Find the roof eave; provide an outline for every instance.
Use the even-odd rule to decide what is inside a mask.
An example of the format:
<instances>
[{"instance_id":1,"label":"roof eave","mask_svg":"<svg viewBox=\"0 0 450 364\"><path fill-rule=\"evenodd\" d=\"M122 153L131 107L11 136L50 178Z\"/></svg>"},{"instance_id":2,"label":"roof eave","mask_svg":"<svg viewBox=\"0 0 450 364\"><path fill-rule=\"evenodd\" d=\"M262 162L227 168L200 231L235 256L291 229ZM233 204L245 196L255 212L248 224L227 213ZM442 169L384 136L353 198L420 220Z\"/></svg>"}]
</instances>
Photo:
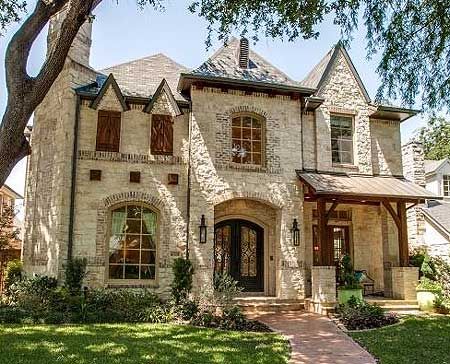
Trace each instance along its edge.
<instances>
[{"instance_id":1,"label":"roof eave","mask_svg":"<svg viewBox=\"0 0 450 364\"><path fill-rule=\"evenodd\" d=\"M253 81L219 77L211 76L200 75L196 75L188 73L181 73L178 88L180 92L187 90L189 88L193 81L206 81L214 84L223 84L241 86L253 87L256 89L271 89L279 91L290 92L296 92L307 96L312 95L316 92L315 88L302 87L266 82Z\"/></svg>"},{"instance_id":2,"label":"roof eave","mask_svg":"<svg viewBox=\"0 0 450 364\"><path fill-rule=\"evenodd\" d=\"M399 107L386 105L376 105L377 108L375 112L370 115L371 118L378 119L397 120L395 121L403 122L414 116L415 116L422 112L421 110L406 108Z\"/></svg>"},{"instance_id":3,"label":"roof eave","mask_svg":"<svg viewBox=\"0 0 450 364\"><path fill-rule=\"evenodd\" d=\"M15 199L24 199L24 197L12 189L12 188L5 184L3 184L3 187L9 191L11 195L12 194L13 195Z\"/></svg>"}]
</instances>

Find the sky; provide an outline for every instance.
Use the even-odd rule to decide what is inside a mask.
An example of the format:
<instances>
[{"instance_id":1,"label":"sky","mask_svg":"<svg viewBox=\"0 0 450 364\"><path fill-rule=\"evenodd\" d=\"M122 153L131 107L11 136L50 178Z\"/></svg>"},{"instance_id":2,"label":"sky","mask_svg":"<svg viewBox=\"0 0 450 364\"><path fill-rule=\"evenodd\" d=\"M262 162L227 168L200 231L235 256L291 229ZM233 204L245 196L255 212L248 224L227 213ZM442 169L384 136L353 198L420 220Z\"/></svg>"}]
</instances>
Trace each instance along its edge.
<instances>
[{"instance_id":1,"label":"sky","mask_svg":"<svg viewBox=\"0 0 450 364\"><path fill-rule=\"evenodd\" d=\"M93 27L93 41L91 55L91 66L96 69L102 69L109 66L159 53L163 53L178 62L190 68L198 66L210 56L221 44L216 41L211 49L206 49L207 22L187 10L189 0L179 0L165 1L165 11L158 11L148 8L141 10L136 6L136 0L104 0L94 12L96 17ZM262 37L256 45L251 44L252 48L295 80L301 80L339 39L339 32L330 19L326 19L319 28L320 35L318 39L306 40L301 39L294 42L283 41L278 39L274 40ZM348 51L371 97L373 99L380 84L376 71L378 60L377 56L369 61L366 57L365 29L361 28L355 35ZM28 65L28 70L31 75L36 74L45 57L47 29L44 29L33 46ZM6 183L20 194L24 194L26 161L22 160L12 172ZM424 118L419 116L410 119L402 124L402 139L405 143L418 128L425 124ZM4 60L7 44L19 25L14 25L8 29L4 37L0 37L0 58ZM0 74L0 114L4 112L6 101L4 66ZM239 36L238 31L234 35Z\"/></svg>"}]
</instances>

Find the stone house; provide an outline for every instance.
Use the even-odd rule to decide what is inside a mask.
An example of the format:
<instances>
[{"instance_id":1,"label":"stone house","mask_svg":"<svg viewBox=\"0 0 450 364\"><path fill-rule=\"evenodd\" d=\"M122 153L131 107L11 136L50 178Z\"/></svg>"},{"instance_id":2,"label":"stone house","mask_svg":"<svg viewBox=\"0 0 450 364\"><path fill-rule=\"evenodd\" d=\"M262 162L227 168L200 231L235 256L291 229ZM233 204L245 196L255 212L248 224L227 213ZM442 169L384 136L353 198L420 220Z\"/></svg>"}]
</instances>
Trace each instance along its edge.
<instances>
[{"instance_id":1,"label":"stone house","mask_svg":"<svg viewBox=\"0 0 450 364\"><path fill-rule=\"evenodd\" d=\"M88 285L114 287L149 287L165 297L170 293L171 263L175 257L189 256L195 266L194 287L195 292L211 289L214 273L229 272L250 295L272 297L278 300L303 300L307 298L318 304L335 300L337 260L344 253L350 254L357 270L366 270L375 282L375 291L401 299L411 298L418 271L408 267L408 242L406 224L406 208L433 195L403 178L399 124L417 113L412 110L376 104L372 102L345 48L340 43L333 47L302 82L295 81L252 50L246 39L233 39L197 68L190 70L162 54L155 55L98 71L89 66L92 24L86 23L74 43L63 71L35 115L27 177L24 267L30 272L60 276L64 262L74 256L88 259ZM50 51L59 27L58 15L51 23L48 39Z\"/></svg>"}]
</instances>

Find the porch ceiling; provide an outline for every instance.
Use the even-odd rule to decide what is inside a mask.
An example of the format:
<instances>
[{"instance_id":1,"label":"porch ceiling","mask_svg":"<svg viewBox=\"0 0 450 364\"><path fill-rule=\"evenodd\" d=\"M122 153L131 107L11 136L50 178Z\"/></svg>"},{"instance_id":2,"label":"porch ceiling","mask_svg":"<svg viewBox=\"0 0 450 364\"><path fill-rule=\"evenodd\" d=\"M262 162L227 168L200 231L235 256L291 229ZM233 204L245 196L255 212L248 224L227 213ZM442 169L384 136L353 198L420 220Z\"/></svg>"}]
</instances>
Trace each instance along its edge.
<instances>
[{"instance_id":1,"label":"porch ceiling","mask_svg":"<svg viewBox=\"0 0 450 364\"><path fill-rule=\"evenodd\" d=\"M343 198L349 198L361 200L375 201L388 200L394 201L415 202L427 199L440 199L440 198L422 187L409 181L402 177L388 176L383 176L361 175L341 173L326 173L297 170L296 173L301 182L307 185L310 190L310 194L316 197Z\"/></svg>"}]
</instances>

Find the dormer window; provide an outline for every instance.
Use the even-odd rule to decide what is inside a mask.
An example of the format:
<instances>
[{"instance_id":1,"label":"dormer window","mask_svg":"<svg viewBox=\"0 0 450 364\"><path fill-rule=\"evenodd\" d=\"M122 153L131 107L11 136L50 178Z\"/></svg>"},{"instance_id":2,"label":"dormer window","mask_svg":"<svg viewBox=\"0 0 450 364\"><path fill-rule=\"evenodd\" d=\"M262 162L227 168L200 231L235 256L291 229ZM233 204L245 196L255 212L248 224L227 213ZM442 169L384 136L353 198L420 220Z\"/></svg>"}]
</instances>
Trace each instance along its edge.
<instances>
[{"instance_id":1,"label":"dormer window","mask_svg":"<svg viewBox=\"0 0 450 364\"><path fill-rule=\"evenodd\" d=\"M450 197L450 175L444 175L443 178L443 195L446 197Z\"/></svg>"},{"instance_id":2,"label":"dormer window","mask_svg":"<svg viewBox=\"0 0 450 364\"><path fill-rule=\"evenodd\" d=\"M353 117L349 116L332 114L330 117L331 139L332 162L338 164L353 164Z\"/></svg>"}]
</instances>

